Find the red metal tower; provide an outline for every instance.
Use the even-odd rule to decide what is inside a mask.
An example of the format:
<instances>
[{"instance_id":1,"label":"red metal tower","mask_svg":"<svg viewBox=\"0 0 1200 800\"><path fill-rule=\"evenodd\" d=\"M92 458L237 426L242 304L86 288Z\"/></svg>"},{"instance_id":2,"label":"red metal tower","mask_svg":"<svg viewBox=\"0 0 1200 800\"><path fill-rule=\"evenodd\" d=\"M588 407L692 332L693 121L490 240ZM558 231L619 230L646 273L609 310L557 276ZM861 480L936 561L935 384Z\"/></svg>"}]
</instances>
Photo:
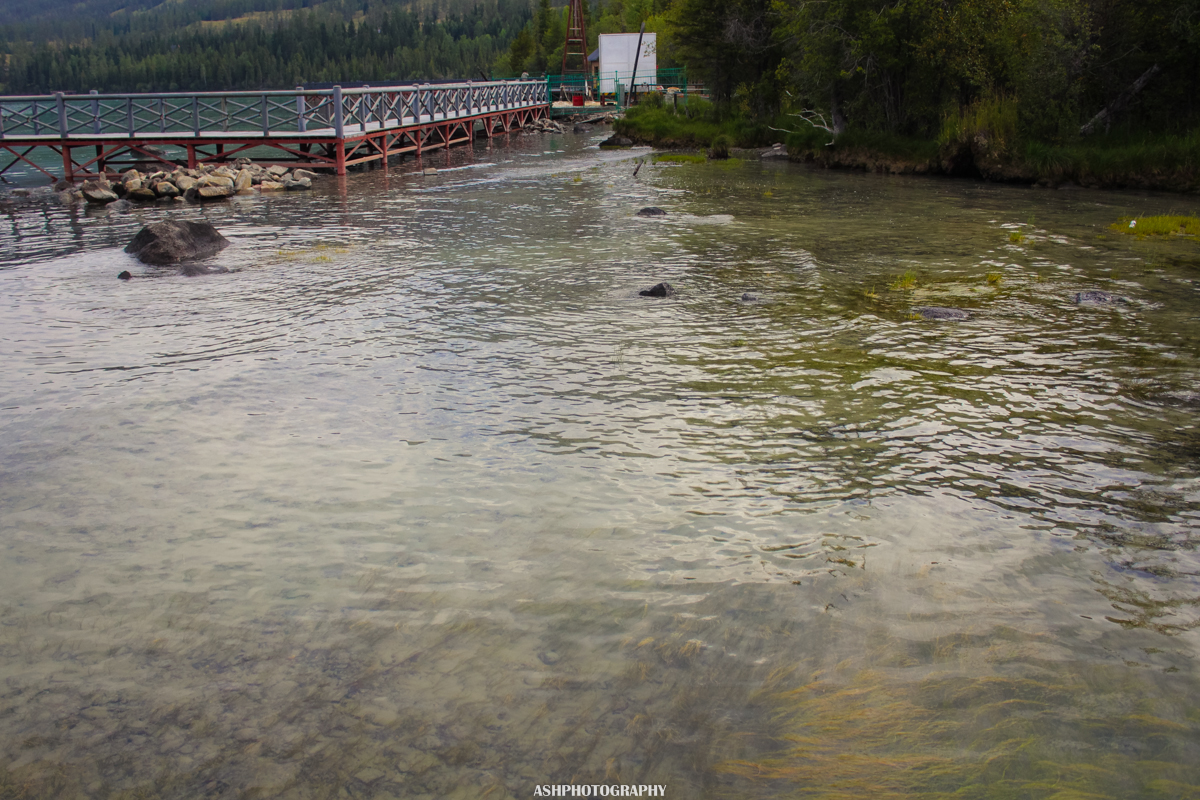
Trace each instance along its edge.
<instances>
[{"instance_id":1,"label":"red metal tower","mask_svg":"<svg viewBox=\"0 0 1200 800\"><path fill-rule=\"evenodd\" d=\"M584 94L589 94L587 40L582 0L570 0L561 73L565 84L569 80L573 85L578 80L580 84L579 91ZM578 57L578 66L572 63L573 57ZM578 76L578 79L571 80L566 76Z\"/></svg>"}]
</instances>

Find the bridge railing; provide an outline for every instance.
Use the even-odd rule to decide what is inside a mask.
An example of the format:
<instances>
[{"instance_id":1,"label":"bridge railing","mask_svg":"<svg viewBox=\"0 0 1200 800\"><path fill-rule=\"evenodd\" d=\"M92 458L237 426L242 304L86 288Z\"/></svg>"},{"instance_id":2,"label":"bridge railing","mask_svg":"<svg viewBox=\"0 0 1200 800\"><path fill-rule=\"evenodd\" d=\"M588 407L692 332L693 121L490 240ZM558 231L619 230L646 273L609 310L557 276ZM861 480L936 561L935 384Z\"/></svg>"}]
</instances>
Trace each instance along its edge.
<instances>
[{"instance_id":1,"label":"bridge railing","mask_svg":"<svg viewBox=\"0 0 1200 800\"><path fill-rule=\"evenodd\" d=\"M542 80L519 80L352 88L250 92L159 93L135 94L64 94L0 97L0 139L18 137L88 138L98 136L126 136L168 135L200 137L204 134L246 133L273 136L327 134L339 138L380 128L451 120L481 114L546 104L546 83Z\"/></svg>"}]
</instances>

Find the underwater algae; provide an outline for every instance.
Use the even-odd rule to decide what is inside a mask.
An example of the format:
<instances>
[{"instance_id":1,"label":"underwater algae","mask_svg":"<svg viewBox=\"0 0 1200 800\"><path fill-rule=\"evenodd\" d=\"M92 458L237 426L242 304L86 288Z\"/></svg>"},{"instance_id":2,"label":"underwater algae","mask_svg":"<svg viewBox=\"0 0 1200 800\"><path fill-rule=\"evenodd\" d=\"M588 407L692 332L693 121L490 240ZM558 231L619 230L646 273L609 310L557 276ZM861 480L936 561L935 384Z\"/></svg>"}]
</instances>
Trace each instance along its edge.
<instances>
[{"instance_id":1,"label":"underwater algae","mask_svg":"<svg viewBox=\"0 0 1200 800\"><path fill-rule=\"evenodd\" d=\"M1060 670L1042 677L969 677L935 673L913 683L901 681L887 671L866 669L844 678L826 671L811 672L797 687L794 673L778 672L755 700L775 714L778 748L760 758L727 760L716 767L750 786L768 784L774 796L806 798L979 798L1032 798L1055 800L1094 798L1200 798L1200 717L1171 703L1138 698L1139 689L1125 672L1090 669L1086 676Z\"/></svg>"}]
</instances>

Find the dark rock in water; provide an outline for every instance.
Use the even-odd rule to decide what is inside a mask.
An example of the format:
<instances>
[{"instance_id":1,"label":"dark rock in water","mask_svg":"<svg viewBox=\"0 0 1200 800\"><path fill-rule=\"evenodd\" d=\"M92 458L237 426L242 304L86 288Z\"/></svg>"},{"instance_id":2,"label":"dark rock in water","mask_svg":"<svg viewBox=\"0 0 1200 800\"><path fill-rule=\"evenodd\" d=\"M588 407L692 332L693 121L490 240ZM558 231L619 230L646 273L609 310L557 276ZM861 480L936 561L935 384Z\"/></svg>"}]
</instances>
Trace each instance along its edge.
<instances>
[{"instance_id":1,"label":"dark rock in water","mask_svg":"<svg viewBox=\"0 0 1200 800\"><path fill-rule=\"evenodd\" d=\"M144 263L155 265L165 265L214 254L228 246L229 242L210 223L173 220L167 220L146 226L139 232L125 249Z\"/></svg>"},{"instance_id":2,"label":"dark rock in water","mask_svg":"<svg viewBox=\"0 0 1200 800\"><path fill-rule=\"evenodd\" d=\"M675 296L675 291L669 283L663 282L654 286L649 289L640 291L639 295L647 297L665 298Z\"/></svg>"},{"instance_id":3,"label":"dark rock in water","mask_svg":"<svg viewBox=\"0 0 1200 800\"><path fill-rule=\"evenodd\" d=\"M590 129L582 125L577 124L572 127L572 132L576 134L582 134L589 133L592 131Z\"/></svg>"},{"instance_id":4,"label":"dark rock in water","mask_svg":"<svg viewBox=\"0 0 1200 800\"><path fill-rule=\"evenodd\" d=\"M633 145L633 141L629 138L614 134L612 137L600 143L600 148L611 147L628 147Z\"/></svg>"},{"instance_id":5,"label":"dark rock in water","mask_svg":"<svg viewBox=\"0 0 1200 800\"><path fill-rule=\"evenodd\" d=\"M129 271L122 271L117 277L122 280L127 280L131 279L132 275Z\"/></svg>"},{"instance_id":6,"label":"dark rock in water","mask_svg":"<svg viewBox=\"0 0 1200 800\"><path fill-rule=\"evenodd\" d=\"M1088 290L1074 294L1074 302L1078 304L1088 303L1101 304L1126 303L1129 302L1124 298L1107 292L1096 290Z\"/></svg>"},{"instance_id":7,"label":"dark rock in water","mask_svg":"<svg viewBox=\"0 0 1200 800\"><path fill-rule=\"evenodd\" d=\"M134 207L133 203L125 199L120 199L107 204L106 208L109 213L122 213L127 212Z\"/></svg>"},{"instance_id":8,"label":"dark rock in water","mask_svg":"<svg viewBox=\"0 0 1200 800\"><path fill-rule=\"evenodd\" d=\"M927 320L964 320L970 318L970 312L961 309L945 307L919 307L913 309L914 313L918 314L923 318Z\"/></svg>"},{"instance_id":9,"label":"dark rock in water","mask_svg":"<svg viewBox=\"0 0 1200 800\"><path fill-rule=\"evenodd\" d=\"M759 298L757 296L750 293L743 293L740 299L744 302L757 302Z\"/></svg>"},{"instance_id":10,"label":"dark rock in water","mask_svg":"<svg viewBox=\"0 0 1200 800\"><path fill-rule=\"evenodd\" d=\"M647 207L640 210L635 215L639 217L659 217L668 215L666 211L657 207Z\"/></svg>"}]
</instances>

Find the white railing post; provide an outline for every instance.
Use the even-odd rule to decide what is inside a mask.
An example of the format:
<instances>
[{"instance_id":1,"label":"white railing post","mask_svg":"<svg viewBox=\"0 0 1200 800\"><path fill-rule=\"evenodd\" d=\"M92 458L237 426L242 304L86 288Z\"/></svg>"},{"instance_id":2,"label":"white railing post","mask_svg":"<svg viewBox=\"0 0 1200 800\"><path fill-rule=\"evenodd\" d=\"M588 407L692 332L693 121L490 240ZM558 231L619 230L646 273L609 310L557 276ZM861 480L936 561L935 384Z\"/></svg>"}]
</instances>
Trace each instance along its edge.
<instances>
[{"instance_id":1,"label":"white railing post","mask_svg":"<svg viewBox=\"0 0 1200 800\"><path fill-rule=\"evenodd\" d=\"M192 108L192 114L193 132L196 137L200 136L201 127L199 109L199 99L197 95L193 95L191 104Z\"/></svg>"},{"instance_id":2,"label":"white railing post","mask_svg":"<svg viewBox=\"0 0 1200 800\"><path fill-rule=\"evenodd\" d=\"M68 134L68 130L66 110L64 95L62 92L56 92L55 97L58 119L58 124L60 137L66 138Z\"/></svg>"},{"instance_id":3,"label":"white railing post","mask_svg":"<svg viewBox=\"0 0 1200 800\"><path fill-rule=\"evenodd\" d=\"M98 136L102 131L98 99L92 99L90 103L93 120L93 133ZM94 89L88 93L94 97L98 95L98 91Z\"/></svg>"},{"instance_id":4,"label":"white railing post","mask_svg":"<svg viewBox=\"0 0 1200 800\"><path fill-rule=\"evenodd\" d=\"M344 139L344 112L342 102L342 87L338 85L333 87L334 117L333 121L336 139Z\"/></svg>"},{"instance_id":5,"label":"white railing post","mask_svg":"<svg viewBox=\"0 0 1200 800\"><path fill-rule=\"evenodd\" d=\"M296 97L297 125L297 130L302 133L306 131L306 119L305 115L306 107L306 101L303 93L304 86L296 86L295 88L298 93Z\"/></svg>"}]
</instances>

